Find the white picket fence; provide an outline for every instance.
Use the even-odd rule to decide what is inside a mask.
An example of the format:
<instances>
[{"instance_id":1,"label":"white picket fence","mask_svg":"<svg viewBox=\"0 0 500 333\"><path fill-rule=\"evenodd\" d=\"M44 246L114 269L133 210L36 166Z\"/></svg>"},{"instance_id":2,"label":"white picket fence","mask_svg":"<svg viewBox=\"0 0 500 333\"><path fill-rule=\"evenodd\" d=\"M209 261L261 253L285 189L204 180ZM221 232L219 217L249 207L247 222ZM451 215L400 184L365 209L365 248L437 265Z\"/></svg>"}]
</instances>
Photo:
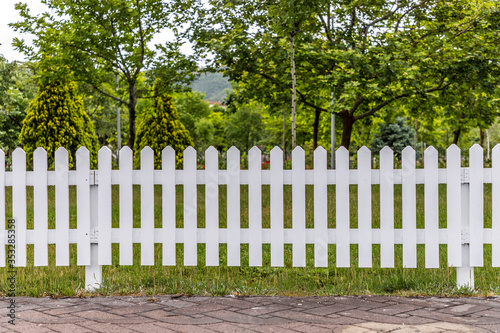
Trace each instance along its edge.
<instances>
[{"instance_id":1,"label":"white picket fence","mask_svg":"<svg viewBox=\"0 0 500 333\"><path fill-rule=\"evenodd\" d=\"M76 154L76 171L68 170L68 152L60 147L55 154L55 171L47 171L47 153L40 147L34 153L34 171L26 171L26 153L18 147L12 154L12 172L5 172L5 155L0 153L0 217L5 217L5 188L12 185L12 210L16 225L16 266L26 266L26 244L34 244L34 266L48 266L48 244L55 244L55 264L62 267L70 264L69 243L77 243L77 264L86 266L86 285L89 290L99 287L102 280L101 265L112 265L111 243L119 243L119 265L133 265L133 243L141 243L141 265L154 265L154 243L162 243L162 265L176 265L176 243L184 244L183 265L192 266L198 263L197 244L206 243L206 266L219 266L219 244L227 243L227 266L241 265L240 244L249 244L249 266L262 266L262 244L270 244L271 266L284 266L284 244L293 244L293 267L306 266L306 244L314 244L314 263L317 268L329 266L328 244L336 244L336 267L351 267L350 244L358 244L359 267L372 267L372 244L380 244L380 267L394 267L395 244L402 244L404 268L417 267L417 244L425 244L425 268L439 268L439 244L447 244L448 266L457 267L457 285L474 287L473 267L483 266L483 244L492 244L492 266L500 267L500 146L494 147L491 168L483 168L483 149L475 144L469 151L469 168L461 168L461 149L453 145L447 149L445 169L438 169L438 152L431 146L424 152L424 169L415 169L415 150L408 146L402 153L402 169L394 169L393 151L386 146L380 153L380 169L371 169L371 152L365 146L358 151L357 169L349 169L349 153L343 146L336 151L336 170L327 170L327 152L321 147L314 151L314 170L305 170L305 151L298 146L292 153L292 170L283 170L283 152L277 147L270 152L270 170L261 170L261 151L254 146L248 153L248 170L240 170L240 151L233 146L227 153L227 170L218 170L218 151L212 147L205 152L205 170L197 170L196 151L190 147L185 150L183 170L175 170L175 152L169 146L162 151L162 170L154 170L154 153L148 146L140 152L141 163L140 170L133 170L133 154L126 146L119 153L119 170L112 170L112 152L104 146L98 153L98 170L90 170L88 149L81 147ZM416 184L425 184L425 229L416 228ZM492 183L492 228L484 228L483 183ZM447 228L439 228L438 184L447 184ZM358 228L350 228L349 187L352 183L358 185ZM197 184L205 184L205 228L197 228ZM380 228L372 228L372 184L380 184ZM219 228L219 185L227 185L227 228ZM162 185L162 228L154 228L154 185ZM248 185L249 228L241 228L240 185ZM262 228L262 185L270 185L270 228ZM284 185L292 185L292 228L284 228ZM306 228L306 185L314 185L314 228ZM69 185L76 185L77 199L77 229L69 228ZM394 184L402 184L402 229L395 228ZM34 229L27 229L26 186L34 186ZM119 228L112 228L112 185L119 185ZM140 185L140 228L133 228L133 185ZM183 228L176 228L176 185L183 185ZM55 229L48 229L48 186L55 186ZM336 207L336 228L328 228L327 208L330 204ZM326 185L335 185L336 202L328 202ZM7 231L4 223L0 223L0 241L7 245ZM0 266L6 266L5 246L0 246Z\"/></svg>"}]
</instances>

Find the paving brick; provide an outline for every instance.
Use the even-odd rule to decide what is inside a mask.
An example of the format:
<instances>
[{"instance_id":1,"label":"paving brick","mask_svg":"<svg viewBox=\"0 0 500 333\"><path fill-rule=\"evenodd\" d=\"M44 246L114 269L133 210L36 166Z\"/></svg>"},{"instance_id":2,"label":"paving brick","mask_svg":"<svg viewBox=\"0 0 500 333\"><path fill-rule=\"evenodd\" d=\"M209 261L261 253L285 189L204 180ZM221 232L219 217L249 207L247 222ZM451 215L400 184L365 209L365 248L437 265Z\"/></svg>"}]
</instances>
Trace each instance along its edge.
<instances>
[{"instance_id":1,"label":"paving brick","mask_svg":"<svg viewBox=\"0 0 500 333\"><path fill-rule=\"evenodd\" d=\"M349 310L357 308L356 307L352 305L345 305L340 303L336 303L334 304L325 306L321 306L310 309L305 310L304 312L311 314L317 315L324 316L344 311Z\"/></svg>"},{"instance_id":2,"label":"paving brick","mask_svg":"<svg viewBox=\"0 0 500 333\"><path fill-rule=\"evenodd\" d=\"M482 305L472 304L459 304L461 305L457 305L438 310L444 313L447 313L455 315L466 315L482 311L488 310L492 307Z\"/></svg>"},{"instance_id":3,"label":"paving brick","mask_svg":"<svg viewBox=\"0 0 500 333\"><path fill-rule=\"evenodd\" d=\"M248 329L245 329L245 328L233 323L217 323L213 324L209 324L201 326L202 327L211 330L215 332L232 332L237 333L244 332L248 332Z\"/></svg>"},{"instance_id":4,"label":"paving brick","mask_svg":"<svg viewBox=\"0 0 500 333\"><path fill-rule=\"evenodd\" d=\"M209 316L205 316L197 318L190 316L179 315L177 316L169 316L161 319L157 319L157 323L162 322L174 324L187 325L199 325L216 323L223 322L220 319Z\"/></svg>"},{"instance_id":5,"label":"paving brick","mask_svg":"<svg viewBox=\"0 0 500 333\"><path fill-rule=\"evenodd\" d=\"M381 314L389 315L393 315L400 314L410 311L414 311L415 310L420 309L423 307L420 305L418 305L401 303L399 304L391 305L385 306L387 305L384 305L378 308L371 309L370 311L373 312Z\"/></svg>"},{"instance_id":6,"label":"paving brick","mask_svg":"<svg viewBox=\"0 0 500 333\"><path fill-rule=\"evenodd\" d=\"M271 313L278 311L293 309L291 308L293 307L282 304L268 304L270 305L265 305L261 306L255 305L254 307L241 310L237 311L238 313L252 315L261 315Z\"/></svg>"},{"instance_id":7,"label":"paving brick","mask_svg":"<svg viewBox=\"0 0 500 333\"><path fill-rule=\"evenodd\" d=\"M175 332L190 333L210 333L217 332L208 328L200 326L182 325L170 323L159 322L154 324L158 326Z\"/></svg>"},{"instance_id":8,"label":"paving brick","mask_svg":"<svg viewBox=\"0 0 500 333\"><path fill-rule=\"evenodd\" d=\"M275 316L285 318L295 322L299 322L317 324L339 324L340 317L335 315L325 316L320 316L303 312L299 312L286 310L284 311L280 311L273 314Z\"/></svg>"},{"instance_id":9,"label":"paving brick","mask_svg":"<svg viewBox=\"0 0 500 333\"><path fill-rule=\"evenodd\" d=\"M220 310L228 308L227 307L227 305L224 305L216 303L214 304L202 304L197 306L185 307L173 309L170 311L174 314L185 315L192 315L204 313L208 311Z\"/></svg>"},{"instance_id":10,"label":"paving brick","mask_svg":"<svg viewBox=\"0 0 500 333\"><path fill-rule=\"evenodd\" d=\"M34 310L29 310L25 311L22 311L16 312L16 317L21 321L25 321L37 323L54 323L59 322L60 318L50 315Z\"/></svg>"},{"instance_id":11,"label":"paving brick","mask_svg":"<svg viewBox=\"0 0 500 333\"><path fill-rule=\"evenodd\" d=\"M9 327L10 331L8 332L29 333L54 333L54 331L49 328L45 327L45 325L44 324L40 324L27 322L16 322L16 324Z\"/></svg>"},{"instance_id":12,"label":"paving brick","mask_svg":"<svg viewBox=\"0 0 500 333\"><path fill-rule=\"evenodd\" d=\"M145 333L162 333L167 332L165 333L171 332L175 332L166 328L156 325L153 323L140 323L138 324L129 325L125 326L136 332ZM123 326L125 325L121 325L119 326Z\"/></svg>"},{"instance_id":13,"label":"paving brick","mask_svg":"<svg viewBox=\"0 0 500 333\"><path fill-rule=\"evenodd\" d=\"M45 324L45 326L55 332L66 333L87 333L96 332L90 329L79 325L68 323L64 323L66 324Z\"/></svg>"},{"instance_id":14,"label":"paving brick","mask_svg":"<svg viewBox=\"0 0 500 333\"><path fill-rule=\"evenodd\" d=\"M77 316L85 318L90 320L102 322L105 321L118 321L124 319L122 316L120 316L110 313L104 311L96 310L89 310L87 311L83 311L76 313Z\"/></svg>"},{"instance_id":15,"label":"paving brick","mask_svg":"<svg viewBox=\"0 0 500 333\"><path fill-rule=\"evenodd\" d=\"M362 311L356 309L338 313L338 315L355 318L365 321L392 324L402 324L409 325L429 323L435 321L431 318L421 317L416 316L412 316L404 318L394 316L379 314L371 312Z\"/></svg>"},{"instance_id":16,"label":"paving brick","mask_svg":"<svg viewBox=\"0 0 500 333\"><path fill-rule=\"evenodd\" d=\"M290 322L290 320L276 316L268 319L258 318L257 316L253 316L234 312L223 310L218 310L220 311L207 312L206 315L217 319L221 321L231 322L245 324L256 324L260 325L265 324L274 324L272 325L282 324Z\"/></svg>"},{"instance_id":17,"label":"paving brick","mask_svg":"<svg viewBox=\"0 0 500 333\"><path fill-rule=\"evenodd\" d=\"M80 325L85 327L93 331L93 332L106 333L137 333L123 325L112 324L108 323L88 322L84 322L79 324Z\"/></svg>"}]
</instances>

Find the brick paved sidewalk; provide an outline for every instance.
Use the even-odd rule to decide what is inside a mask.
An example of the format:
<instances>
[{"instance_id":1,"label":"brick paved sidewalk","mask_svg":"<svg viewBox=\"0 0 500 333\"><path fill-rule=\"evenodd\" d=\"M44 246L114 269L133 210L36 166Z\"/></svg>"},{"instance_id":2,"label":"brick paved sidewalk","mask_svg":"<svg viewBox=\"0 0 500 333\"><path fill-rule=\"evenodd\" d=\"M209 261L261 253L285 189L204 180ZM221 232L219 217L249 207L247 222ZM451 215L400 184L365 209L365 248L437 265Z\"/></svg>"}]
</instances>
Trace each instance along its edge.
<instances>
[{"instance_id":1,"label":"brick paved sidewalk","mask_svg":"<svg viewBox=\"0 0 500 333\"><path fill-rule=\"evenodd\" d=\"M59 299L16 297L16 325L9 324L7 315L10 299L0 297L0 332L68 332L72 333L89 332L249 332L453 332L500 332L500 298L440 298L436 297L416 298L377 296L323 297L264 297L260 296L238 297L178 297L172 296L138 297L121 297L63 298Z\"/></svg>"}]
</instances>

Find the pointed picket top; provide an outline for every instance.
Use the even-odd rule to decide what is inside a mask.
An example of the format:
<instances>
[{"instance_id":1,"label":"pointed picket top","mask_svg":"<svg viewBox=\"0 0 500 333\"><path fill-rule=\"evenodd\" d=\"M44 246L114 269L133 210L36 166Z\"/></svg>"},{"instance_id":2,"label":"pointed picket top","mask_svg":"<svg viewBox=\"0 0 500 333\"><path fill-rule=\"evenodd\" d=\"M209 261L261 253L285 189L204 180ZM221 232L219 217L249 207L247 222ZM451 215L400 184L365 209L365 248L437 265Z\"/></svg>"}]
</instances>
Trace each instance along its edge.
<instances>
[{"instance_id":1,"label":"pointed picket top","mask_svg":"<svg viewBox=\"0 0 500 333\"><path fill-rule=\"evenodd\" d=\"M362 146L358 151L358 170L360 167L361 163L365 164L366 163L368 168L371 168L371 153L370 149L365 146Z\"/></svg>"},{"instance_id":2,"label":"pointed picket top","mask_svg":"<svg viewBox=\"0 0 500 333\"><path fill-rule=\"evenodd\" d=\"M469 154L472 155L482 156L484 149L478 144L474 144L469 150Z\"/></svg>"},{"instance_id":3,"label":"pointed picket top","mask_svg":"<svg viewBox=\"0 0 500 333\"><path fill-rule=\"evenodd\" d=\"M235 152L239 153L240 151L237 147L233 146L232 146L228 149L227 153L230 154L234 154ZM254 146L254 147L251 149L256 148L258 149L258 148Z\"/></svg>"},{"instance_id":4,"label":"pointed picket top","mask_svg":"<svg viewBox=\"0 0 500 333\"><path fill-rule=\"evenodd\" d=\"M248 156L248 166L249 170L253 168L256 168L261 169L261 161L262 155L261 151L257 146L253 146L249 151Z\"/></svg>"},{"instance_id":5,"label":"pointed picket top","mask_svg":"<svg viewBox=\"0 0 500 333\"><path fill-rule=\"evenodd\" d=\"M304 149L300 146L296 146L292 151L292 157L294 154L298 154L305 153ZM319 148L318 146L317 150Z\"/></svg>"},{"instance_id":6,"label":"pointed picket top","mask_svg":"<svg viewBox=\"0 0 500 333\"><path fill-rule=\"evenodd\" d=\"M365 154L370 153L371 156L371 152L369 148L365 146L363 146L358 150L358 154Z\"/></svg>"},{"instance_id":7,"label":"pointed picket top","mask_svg":"<svg viewBox=\"0 0 500 333\"><path fill-rule=\"evenodd\" d=\"M492 153L494 153L495 151L499 151L500 153L500 144L496 144L494 148L493 146Z\"/></svg>"},{"instance_id":8,"label":"pointed picket top","mask_svg":"<svg viewBox=\"0 0 500 333\"><path fill-rule=\"evenodd\" d=\"M19 156L25 156L26 154L24 150L21 148L19 147L15 149L12 154L14 160L15 155L16 157Z\"/></svg>"},{"instance_id":9,"label":"pointed picket top","mask_svg":"<svg viewBox=\"0 0 500 333\"><path fill-rule=\"evenodd\" d=\"M0 147L0 155L5 155L5 153Z\"/></svg>"},{"instance_id":10,"label":"pointed picket top","mask_svg":"<svg viewBox=\"0 0 500 333\"><path fill-rule=\"evenodd\" d=\"M175 151L171 146L167 146L162 150L162 154L170 154L174 153L175 155Z\"/></svg>"},{"instance_id":11,"label":"pointed picket top","mask_svg":"<svg viewBox=\"0 0 500 333\"><path fill-rule=\"evenodd\" d=\"M322 151L326 152L325 148L321 146L318 146L314 151L315 153L321 151Z\"/></svg>"},{"instance_id":12,"label":"pointed picket top","mask_svg":"<svg viewBox=\"0 0 500 333\"><path fill-rule=\"evenodd\" d=\"M438 164L438 153L437 149L432 146L430 146L424 150L424 167L431 167L427 164L431 163L433 167L437 168Z\"/></svg>"},{"instance_id":13,"label":"pointed picket top","mask_svg":"<svg viewBox=\"0 0 500 333\"><path fill-rule=\"evenodd\" d=\"M154 151L148 146L145 146L141 151L141 159L143 156L147 156L154 155Z\"/></svg>"},{"instance_id":14,"label":"pointed picket top","mask_svg":"<svg viewBox=\"0 0 500 333\"><path fill-rule=\"evenodd\" d=\"M120 150L119 152L120 156L120 157L125 156L129 154L132 155L133 153L133 152L131 148L127 146L123 146Z\"/></svg>"},{"instance_id":15,"label":"pointed picket top","mask_svg":"<svg viewBox=\"0 0 500 333\"><path fill-rule=\"evenodd\" d=\"M47 153L45 149L41 147L39 147L34 151L33 155L33 159L34 163L33 167L36 168L38 164L39 165L44 165L40 163L44 163L45 167L45 170L48 170L46 169L47 161Z\"/></svg>"},{"instance_id":16,"label":"pointed picket top","mask_svg":"<svg viewBox=\"0 0 500 333\"><path fill-rule=\"evenodd\" d=\"M349 153L348 148L347 150L344 146L340 146L336 151L336 153L345 154L346 152Z\"/></svg>"},{"instance_id":17,"label":"pointed picket top","mask_svg":"<svg viewBox=\"0 0 500 333\"><path fill-rule=\"evenodd\" d=\"M447 153L448 151L451 152L459 152L461 151L459 147L455 144L451 144L447 149Z\"/></svg>"},{"instance_id":18,"label":"pointed picket top","mask_svg":"<svg viewBox=\"0 0 500 333\"><path fill-rule=\"evenodd\" d=\"M162 169L165 170L169 169L170 170L175 170L175 150L170 146L166 146L162 151Z\"/></svg>"},{"instance_id":19,"label":"pointed picket top","mask_svg":"<svg viewBox=\"0 0 500 333\"><path fill-rule=\"evenodd\" d=\"M99 155L103 154L103 155L107 154L111 154L111 150L108 148L110 147L104 146L100 148L98 154L99 152Z\"/></svg>"},{"instance_id":20,"label":"pointed picket top","mask_svg":"<svg viewBox=\"0 0 500 333\"><path fill-rule=\"evenodd\" d=\"M253 146L249 151L249 153L261 153L261 151L257 146Z\"/></svg>"},{"instance_id":21,"label":"pointed picket top","mask_svg":"<svg viewBox=\"0 0 500 333\"><path fill-rule=\"evenodd\" d=\"M402 150L402 155L405 156L412 156L408 154L415 154L415 151L413 147L409 146L408 146L406 147Z\"/></svg>"},{"instance_id":22,"label":"pointed picket top","mask_svg":"<svg viewBox=\"0 0 500 333\"><path fill-rule=\"evenodd\" d=\"M42 147L39 147L35 149L34 154L34 155L37 154L35 155L45 154L45 155L47 154L46 150Z\"/></svg>"},{"instance_id":23,"label":"pointed picket top","mask_svg":"<svg viewBox=\"0 0 500 333\"><path fill-rule=\"evenodd\" d=\"M205 155L209 154L213 154L214 152L218 154L218 153L217 149L213 146L210 146L206 149L205 154Z\"/></svg>"},{"instance_id":24,"label":"pointed picket top","mask_svg":"<svg viewBox=\"0 0 500 333\"><path fill-rule=\"evenodd\" d=\"M292 154L292 169L296 169L299 168L304 169L305 167L305 152L303 148L299 146L297 146L293 149Z\"/></svg>"},{"instance_id":25,"label":"pointed picket top","mask_svg":"<svg viewBox=\"0 0 500 333\"><path fill-rule=\"evenodd\" d=\"M425 150L424 152L424 156L426 154L431 154L436 153L436 154L438 153L437 149L432 146L428 146Z\"/></svg>"},{"instance_id":26,"label":"pointed picket top","mask_svg":"<svg viewBox=\"0 0 500 333\"><path fill-rule=\"evenodd\" d=\"M276 146L270 151L271 155L273 155L282 154L283 152L281 148L277 146Z\"/></svg>"},{"instance_id":27,"label":"pointed picket top","mask_svg":"<svg viewBox=\"0 0 500 333\"><path fill-rule=\"evenodd\" d=\"M385 156L386 156L390 154L390 156L393 156L394 153L392 149L388 146L384 146L380 151L379 153L382 157L382 155Z\"/></svg>"},{"instance_id":28,"label":"pointed picket top","mask_svg":"<svg viewBox=\"0 0 500 333\"><path fill-rule=\"evenodd\" d=\"M327 152L323 147L319 146L314 150L314 169L326 169L327 167Z\"/></svg>"},{"instance_id":29,"label":"pointed picket top","mask_svg":"<svg viewBox=\"0 0 500 333\"><path fill-rule=\"evenodd\" d=\"M89 152L89 151L85 146L81 146L77 149L76 153L77 155L81 154L79 155L84 154L88 154Z\"/></svg>"},{"instance_id":30,"label":"pointed picket top","mask_svg":"<svg viewBox=\"0 0 500 333\"><path fill-rule=\"evenodd\" d=\"M270 152L271 163L270 168L273 169L278 168L282 169L283 167L283 153L282 149L277 146L275 146Z\"/></svg>"}]
</instances>

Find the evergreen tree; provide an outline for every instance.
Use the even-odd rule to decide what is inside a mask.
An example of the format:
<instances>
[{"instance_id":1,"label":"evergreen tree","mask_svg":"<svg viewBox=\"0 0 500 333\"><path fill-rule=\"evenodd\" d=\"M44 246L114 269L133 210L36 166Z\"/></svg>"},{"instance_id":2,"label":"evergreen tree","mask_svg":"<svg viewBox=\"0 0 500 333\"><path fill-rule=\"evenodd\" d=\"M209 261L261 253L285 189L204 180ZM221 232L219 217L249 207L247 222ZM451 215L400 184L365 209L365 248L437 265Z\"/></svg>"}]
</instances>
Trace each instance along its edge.
<instances>
[{"instance_id":1,"label":"evergreen tree","mask_svg":"<svg viewBox=\"0 0 500 333\"><path fill-rule=\"evenodd\" d=\"M378 153L384 146L389 146L393 150L395 155L400 158L402 150L406 147L413 144L414 133L413 129L405 124L405 118L397 118L395 123L389 124L385 123L380 125L379 133L376 134L373 141L372 140L371 148L374 153Z\"/></svg>"},{"instance_id":2,"label":"evergreen tree","mask_svg":"<svg viewBox=\"0 0 500 333\"><path fill-rule=\"evenodd\" d=\"M138 127L135 144L135 164L137 168L140 164L140 152L145 146L149 146L155 153L155 168L161 168L162 164L161 153L166 146L170 146L176 151L176 167L181 168L183 164L183 153L184 149L193 144L191 136L179 119L177 111L172 102L172 97L167 92L167 88L163 82L157 79L154 88L154 111L151 115L146 115Z\"/></svg>"},{"instance_id":3,"label":"evergreen tree","mask_svg":"<svg viewBox=\"0 0 500 333\"><path fill-rule=\"evenodd\" d=\"M27 154L28 162L31 166L33 152L38 147L42 147L47 151L49 162L49 167L53 167L55 151L60 147L66 148L69 153L69 164L71 168L74 164L76 151L81 145L89 149L92 169L97 166L98 139L95 133L93 124L90 118L85 112L82 97L78 95L76 83L69 81L61 80L50 82L41 82L36 97L30 104L19 138L20 142L24 145L24 149Z\"/></svg>"}]
</instances>

